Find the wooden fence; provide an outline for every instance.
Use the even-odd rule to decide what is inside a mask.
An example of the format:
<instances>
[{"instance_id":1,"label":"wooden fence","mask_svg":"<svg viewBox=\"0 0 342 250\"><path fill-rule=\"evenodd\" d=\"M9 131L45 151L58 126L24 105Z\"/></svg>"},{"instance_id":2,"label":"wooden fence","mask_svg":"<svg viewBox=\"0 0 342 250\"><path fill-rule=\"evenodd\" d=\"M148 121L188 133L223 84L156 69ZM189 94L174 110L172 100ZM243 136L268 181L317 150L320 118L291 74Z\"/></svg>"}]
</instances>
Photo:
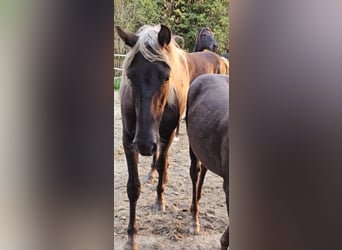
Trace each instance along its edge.
<instances>
[{"instance_id":1,"label":"wooden fence","mask_svg":"<svg viewBox=\"0 0 342 250\"><path fill-rule=\"evenodd\" d=\"M124 59L126 55L122 54L114 54L114 68L115 76L114 74L115 79L117 77L121 77L122 73L122 64Z\"/></svg>"}]
</instances>

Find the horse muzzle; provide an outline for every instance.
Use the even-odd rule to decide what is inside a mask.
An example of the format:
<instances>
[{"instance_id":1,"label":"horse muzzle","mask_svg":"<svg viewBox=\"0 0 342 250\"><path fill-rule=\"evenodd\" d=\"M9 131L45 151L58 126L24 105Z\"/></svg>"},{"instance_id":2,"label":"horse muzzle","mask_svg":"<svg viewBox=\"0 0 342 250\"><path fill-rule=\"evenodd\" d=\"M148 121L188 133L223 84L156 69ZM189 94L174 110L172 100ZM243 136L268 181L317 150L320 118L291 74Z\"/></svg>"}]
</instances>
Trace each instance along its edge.
<instances>
[{"instance_id":1,"label":"horse muzzle","mask_svg":"<svg viewBox=\"0 0 342 250\"><path fill-rule=\"evenodd\" d=\"M133 142L134 148L137 152L144 156L151 156L156 153L157 149L157 142L150 140L145 140L135 139Z\"/></svg>"},{"instance_id":2,"label":"horse muzzle","mask_svg":"<svg viewBox=\"0 0 342 250\"><path fill-rule=\"evenodd\" d=\"M212 51L215 52L219 51L218 50L218 46L219 45L215 44L212 46Z\"/></svg>"}]
</instances>

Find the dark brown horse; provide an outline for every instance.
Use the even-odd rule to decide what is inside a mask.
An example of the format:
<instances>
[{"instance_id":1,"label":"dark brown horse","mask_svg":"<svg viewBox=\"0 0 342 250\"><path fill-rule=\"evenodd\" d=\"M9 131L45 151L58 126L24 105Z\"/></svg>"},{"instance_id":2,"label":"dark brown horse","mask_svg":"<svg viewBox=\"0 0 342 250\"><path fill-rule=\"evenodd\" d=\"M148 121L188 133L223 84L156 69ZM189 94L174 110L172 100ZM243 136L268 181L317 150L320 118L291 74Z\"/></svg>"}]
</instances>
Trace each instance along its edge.
<instances>
[{"instance_id":1,"label":"dark brown horse","mask_svg":"<svg viewBox=\"0 0 342 250\"><path fill-rule=\"evenodd\" d=\"M178 46L174 39L169 28L163 25L155 26L142 26L136 34L124 30L116 26L118 34L126 44L131 48L123 64L123 76L120 91L121 108L123 129L123 143L128 169L128 178L127 189L130 205L130 216L128 228L128 240L125 249L137 249L136 238L137 231L136 218L136 205L140 194L141 186L138 173L138 155L153 156L150 175L153 176L157 169L159 175L157 189L157 196L154 209L160 211L165 210L164 191L168 173L168 151L174 137L174 132L180 120L181 115L185 112L186 102L190 82L198 76L207 73L227 74L228 66L227 61L212 52L187 53Z\"/></svg>"},{"instance_id":2,"label":"dark brown horse","mask_svg":"<svg viewBox=\"0 0 342 250\"><path fill-rule=\"evenodd\" d=\"M191 208L192 218L190 228L190 232L195 234L199 233L200 228L199 219L198 203L201 197L202 187L207 168L223 178L224 182L223 187L226 197L227 211L229 215L229 139L228 134L229 122L229 77L224 75L206 74L200 76L194 80L190 87L188 95L186 118L187 131L189 139L191 164L190 169L190 174L193 185L193 196ZM221 245L222 249L227 249L229 244L229 225L225 231L221 238Z\"/></svg>"}]
</instances>

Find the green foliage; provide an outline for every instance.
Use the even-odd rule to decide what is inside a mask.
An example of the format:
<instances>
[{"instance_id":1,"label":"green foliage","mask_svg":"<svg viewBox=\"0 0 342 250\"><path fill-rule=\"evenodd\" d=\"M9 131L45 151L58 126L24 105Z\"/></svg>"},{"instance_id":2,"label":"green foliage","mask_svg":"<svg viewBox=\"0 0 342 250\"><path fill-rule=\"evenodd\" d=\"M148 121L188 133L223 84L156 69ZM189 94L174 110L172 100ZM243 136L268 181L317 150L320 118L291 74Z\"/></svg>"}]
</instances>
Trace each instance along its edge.
<instances>
[{"instance_id":1,"label":"green foliage","mask_svg":"<svg viewBox=\"0 0 342 250\"><path fill-rule=\"evenodd\" d=\"M184 49L190 52L193 50L197 29L199 27L209 27L214 31L215 37L219 45L219 52L223 53L227 51L229 47L229 43L228 39L229 35L229 19L228 14L229 4L229 0L214 0L210 1L198 0L193 0L189 1L185 0L131 0L126 2L124 12L125 18L123 18L121 14L121 20L126 20L123 24L124 28L135 32L140 27L145 24L153 25L161 23L166 25L171 28L172 32L176 35L183 37L185 44ZM120 16L120 12L115 15ZM119 0L115 2L120 2Z\"/></svg>"},{"instance_id":2,"label":"green foliage","mask_svg":"<svg viewBox=\"0 0 342 250\"><path fill-rule=\"evenodd\" d=\"M168 18L166 13L164 10L164 5L162 0L136 0L131 2L131 4L127 7L134 10L135 15L132 16L130 20L132 20L132 24L134 25L134 30L136 30L140 27L146 24L154 25L155 24L168 22L167 21Z\"/></svg>"},{"instance_id":3,"label":"green foliage","mask_svg":"<svg viewBox=\"0 0 342 250\"><path fill-rule=\"evenodd\" d=\"M114 89L117 90L120 88L121 81L121 77L115 77L114 80Z\"/></svg>"},{"instance_id":4,"label":"green foliage","mask_svg":"<svg viewBox=\"0 0 342 250\"><path fill-rule=\"evenodd\" d=\"M195 39L198 27L210 27L214 31L215 37L218 42L219 46L219 51L222 53L227 50L229 46L228 39L229 34L228 17L228 1L216 0L211 1L177 1L176 10L173 16L174 21L173 30L176 34L181 34L186 42L186 49L191 52L195 43Z\"/></svg>"}]
</instances>

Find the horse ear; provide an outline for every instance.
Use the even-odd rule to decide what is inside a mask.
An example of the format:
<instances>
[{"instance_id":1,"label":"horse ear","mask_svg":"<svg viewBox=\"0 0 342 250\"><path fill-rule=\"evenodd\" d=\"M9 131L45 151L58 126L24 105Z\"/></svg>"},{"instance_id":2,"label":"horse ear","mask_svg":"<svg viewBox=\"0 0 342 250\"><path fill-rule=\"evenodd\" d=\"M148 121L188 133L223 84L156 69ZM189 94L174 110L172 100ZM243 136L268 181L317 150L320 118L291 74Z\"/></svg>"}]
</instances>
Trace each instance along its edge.
<instances>
[{"instance_id":1,"label":"horse ear","mask_svg":"<svg viewBox=\"0 0 342 250\"><path fill-rule=\"evenodd\" d=\"M160 30L158 34L158 40L159 44L163 47L168 45L170 43L171 39L171 30L166 26L162 24L161 25L161 26Z\"/></svg>"},{"instance_id":2,"label":"horse ear","mask_svg":"<svg viewBox=\"0 0 342 250\"><path fill-rule=\"evenodd\" d=\"M118 26L116 26L117 33L118 33L120 37L125 43L127 45L131 47L133 47L136 43L139 37L135 34L124 30L122 28Z\"/></svg>"}]
</instances>

